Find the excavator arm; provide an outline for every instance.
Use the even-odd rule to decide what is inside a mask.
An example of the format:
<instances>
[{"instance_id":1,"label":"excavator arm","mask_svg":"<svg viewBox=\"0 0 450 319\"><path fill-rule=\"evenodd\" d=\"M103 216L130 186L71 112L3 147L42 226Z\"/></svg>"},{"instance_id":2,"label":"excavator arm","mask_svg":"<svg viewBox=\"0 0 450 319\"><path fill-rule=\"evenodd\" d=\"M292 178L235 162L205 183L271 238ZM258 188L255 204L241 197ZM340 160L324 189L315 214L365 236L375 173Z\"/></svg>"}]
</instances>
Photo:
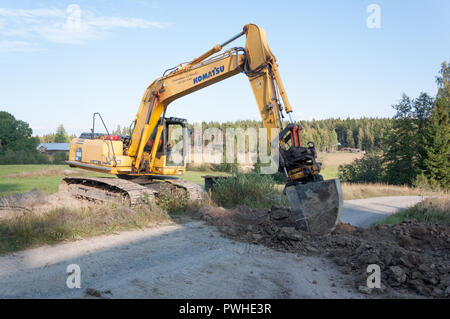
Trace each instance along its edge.
<instances>
[{"instance_id":1,"label":"excavator arm","mask_svg":"<svg viewBox=\"0 0 450 319\"><path fill-rule=\"evenodd\" d=\"M279 134L283 132L282 114L284 105L284 110L290 118L291 128L283 134L295 132L292 140L296 146L301 146L300 137L300 127L294 124L292 117L292 109L279 73L275 57L268 46L265 30L253 24L244 25L243 31L231 39L214 47L199 57L184 65L179 65L168 74L155 80L146 90L135 119L135 123L128 149L128 155L134 159L133 166L133 172L138 173L145 167L142 162L145 145L152 133L158 134L157 127L161 117L171 102L179 98L240 73L244 73L248 76L261 117L264 127L268 129L268 138L271 143L275 137L270 135L270 129L275 128ZM320 166L314 162L313 147L308 152L310 159L308 165L290 174L286 169L285 172L297 179L320 173ZM245 48L233 48L221 53L223 47L243 35L246 35L246 41ZM287 140L282 138L281 143ZM309 175L305 170L309 170ZM282 159L282 163L286 162Z\"/></svg>"}]
</instances>

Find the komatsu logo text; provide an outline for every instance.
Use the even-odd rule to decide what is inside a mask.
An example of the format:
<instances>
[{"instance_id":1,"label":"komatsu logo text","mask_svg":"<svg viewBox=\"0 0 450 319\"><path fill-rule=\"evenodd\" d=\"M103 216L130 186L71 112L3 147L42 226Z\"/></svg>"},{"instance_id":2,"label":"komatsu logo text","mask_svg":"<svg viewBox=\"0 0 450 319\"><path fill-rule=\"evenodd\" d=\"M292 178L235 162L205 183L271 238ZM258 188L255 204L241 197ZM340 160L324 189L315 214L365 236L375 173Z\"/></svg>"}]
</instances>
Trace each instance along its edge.
<instances>
[{"instance_id":1,"label":"komatsu logo text","mask_svg":"<svg viewBox=\"0 0 450 319\"><path fill-rule=\"evenodd\" d=\"M204 80L212 77L224 72L224 66L222 65L223 66L213 68L212 70L199 76L194 78L193 81L194 84L198 83Z\"/></svg>"}]
</instances>

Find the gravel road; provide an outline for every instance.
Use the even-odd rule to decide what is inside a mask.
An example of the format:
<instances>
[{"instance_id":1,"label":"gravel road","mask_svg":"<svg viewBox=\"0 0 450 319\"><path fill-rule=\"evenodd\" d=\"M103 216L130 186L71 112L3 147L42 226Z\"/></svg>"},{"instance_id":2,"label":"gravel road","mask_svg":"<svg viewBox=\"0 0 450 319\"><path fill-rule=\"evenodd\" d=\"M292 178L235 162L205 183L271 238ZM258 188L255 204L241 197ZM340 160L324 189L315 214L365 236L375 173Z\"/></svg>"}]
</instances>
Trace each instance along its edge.
<instances>
[{"instance_id":1,"label":"gravel road","mask_svg":"<svg viewBox=\"0 0 450 319\"><path fill-rule=\"evenodd\" d=\"M124 232L116 235L102 236L54 246L46 246L0 257L0 298L77 298L92 297L85 294L87 287L101 291L104 298L359 298L364 297L346 284L349 280L329 261L320 257L302 256L280 252L265 247L233 241L222 237L215 228L196 221L177 225L169 225L156 228ZM365 226L378 218L419 201L420 197L392 197L373 199L346 201L342 221ZM81 269L81 289L66 287L66 269L69 264L78 264Z\"/></svg>"},{"instance_id":2,"label":"gravel road","mask_svg":"<svg viewBox=\"0 0 450 319\"><path fill-rule=\"evenodd\" d=\"M350 200L344 201L344 208L341 214L341 221L355 226L364 227L370 226L372 224L383 219L388 215L395 213L400 210L414 205L424 200L422 196L393 196L391 197L377 197L364 199Z\"/></svg>"},{"instance_id":3,"label":"gravel road","mask_svg":"<svg viewBox=\"0 0 450 319\"><path fill-rule=\"evenodd\" d=\"M264 247L232 241L222 237L214 227L204 225L203 222L191 222L183 224L159 227L160 228L125 232L118 235L103 236L50 247L42 247L6 256L0 257L0 298L76 298L85 297L85 288L90 287L102 292L108 290L112 293L103 293L103 297L122 298L338 298L361 297L355 291L348 292L344 283L346 279L329 261L316 257L307 257L279 252ZM69 264L78 264L81 269L82 289L69 289L66 285L66 269Z\"/></svg>"}]
</instances>

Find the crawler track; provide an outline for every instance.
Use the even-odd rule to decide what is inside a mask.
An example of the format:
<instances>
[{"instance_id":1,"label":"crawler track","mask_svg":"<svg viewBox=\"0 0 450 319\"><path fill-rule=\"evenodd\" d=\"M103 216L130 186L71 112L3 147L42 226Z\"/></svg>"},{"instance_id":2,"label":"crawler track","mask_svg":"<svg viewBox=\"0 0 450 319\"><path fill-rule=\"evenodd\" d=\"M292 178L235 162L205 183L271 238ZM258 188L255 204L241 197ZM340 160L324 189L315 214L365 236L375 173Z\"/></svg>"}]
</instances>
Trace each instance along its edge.
<instances>
[{"instance_id":1,"label":"crawler track","mask_svg":"<svg viewBox=\"0 0 450 319\"><path fill-rule=\"evenodd\" d=\"M185 180L177 179L171 179L169 180L167 179L163 181L171 184L177 187L185 189L189 194L190 200L193 202L202 201L204 197L204 190L202 187L197 184Z\"/></svg>"},{"instance_id":2,"label":"crawler track","mask_svg":"<svg viewBox=\"0 0 450 319\"><path fill-rule=\"evenodd\" d=\"M135 179L129 180L118 178L102 178L80 177L67 177L62 180L58 189L63 192L68 192L73 196L82 199L106 202L121 202L128 201L130 206L135 206L143 202L143 198L147 197L151 200L155 200L155 196L157 196L159 191L158 185L163 182L168 183L178 188L182 188L188 192L191 201L195 202L203 200L203 190L199 185L186 181L172 178L168 179L160 178L154 180L140 177Z\"/></svg>"}]
</instances>

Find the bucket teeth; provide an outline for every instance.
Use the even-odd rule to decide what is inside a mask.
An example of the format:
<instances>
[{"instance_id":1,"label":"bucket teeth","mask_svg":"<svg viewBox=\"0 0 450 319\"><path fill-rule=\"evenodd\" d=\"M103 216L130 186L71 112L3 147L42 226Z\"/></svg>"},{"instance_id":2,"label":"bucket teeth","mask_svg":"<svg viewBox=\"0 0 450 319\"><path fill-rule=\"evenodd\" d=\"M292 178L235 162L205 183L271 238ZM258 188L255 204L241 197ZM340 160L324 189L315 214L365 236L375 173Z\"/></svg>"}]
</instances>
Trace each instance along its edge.
<instances>
[{"instance_id":1,"label":"bucket teeth","mask_svg":"<svg viewBox=\"0 0 450 319\"><path fill-rule=\"evenodd\" d=\"M296 222L296 228L307 231L313 234L323 235L332 231L338 223L343 204L342 192L339 179L331 179L323 181L313 182L303 184L299 183L294 185L286 186L284 191L288 199L293 216Z\"/></svg>"}]
</instances>

